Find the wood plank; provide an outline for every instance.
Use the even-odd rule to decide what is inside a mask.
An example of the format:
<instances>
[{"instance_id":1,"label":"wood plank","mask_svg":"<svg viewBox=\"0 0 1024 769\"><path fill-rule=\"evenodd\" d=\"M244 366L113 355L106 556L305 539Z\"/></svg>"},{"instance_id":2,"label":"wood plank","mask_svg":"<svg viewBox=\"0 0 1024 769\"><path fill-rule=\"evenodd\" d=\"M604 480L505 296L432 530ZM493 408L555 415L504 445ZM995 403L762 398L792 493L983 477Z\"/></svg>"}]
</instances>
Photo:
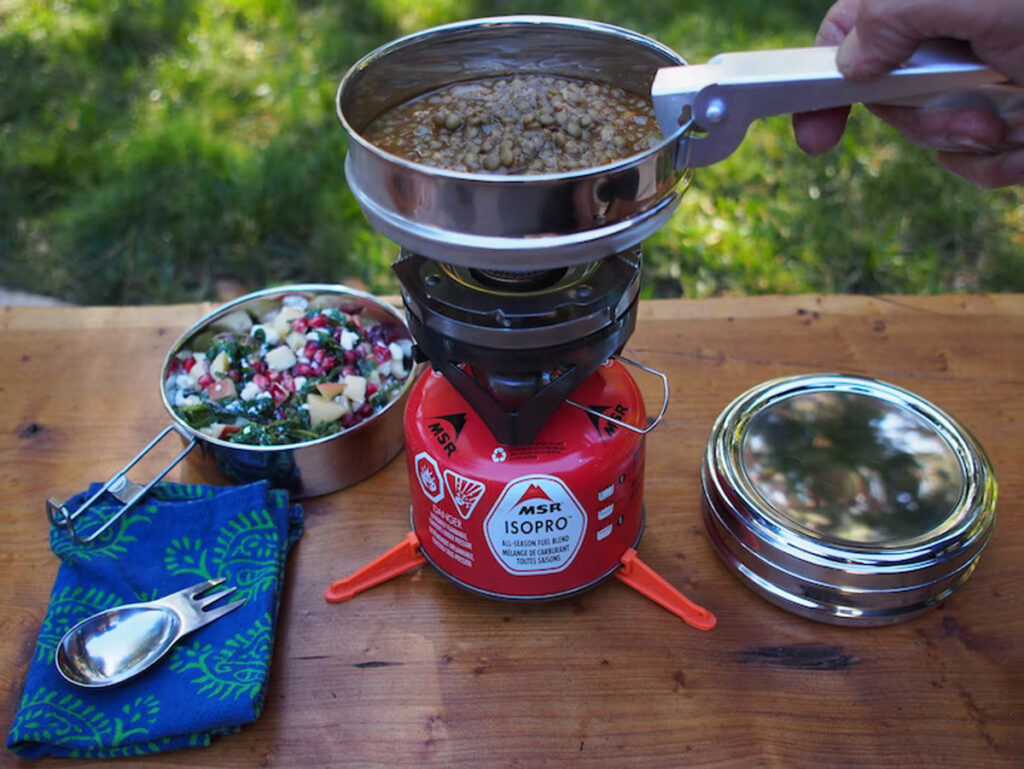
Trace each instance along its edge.
<instances>
[{"instance_id":1,"label":"wood plank","mask_svg":"<svg viewBox=\"0 0 1024 769\"><path fill-rule=\"evenodd\" d=\"M169 767L300 766L414 767L429 766L808 766L1008 767L1024 765L1024 592L1020 588L1024 558L1024 398L1024 295L919 297L801 296L645 302L626 355L669 374L673 395L665 421L648 436L646 488L647 526L639 550L646 563L719 616L718 628L700 634L614 580L568 601L534 605L497 602L465 593L428 568L406 575L343 604L327 604L321 596L326 585L381 553L409 530L407 486L403 457L355 488L306 502L307 532L290 557L267 704L258 722L201 750L171 753L144 761ZM999 521L976 574L944 606L918 619L888 628L854 629L817 624L774 608L743 587L715 556L700 521L698 467L713 419L732 398L767 378L816 371L841 371L875 376L911 389L954 415L975 433L993 460L1000 486ZM168 346L208 305L135 308L7 308L0 311L0 522L0 573L7 588L0 601L0 723L11 724L57 565L47 546L44 498L66 496L114 471L167 422L155 381ZM637 377L653 404L657 383Z\"/></svg>"}]
</instances>

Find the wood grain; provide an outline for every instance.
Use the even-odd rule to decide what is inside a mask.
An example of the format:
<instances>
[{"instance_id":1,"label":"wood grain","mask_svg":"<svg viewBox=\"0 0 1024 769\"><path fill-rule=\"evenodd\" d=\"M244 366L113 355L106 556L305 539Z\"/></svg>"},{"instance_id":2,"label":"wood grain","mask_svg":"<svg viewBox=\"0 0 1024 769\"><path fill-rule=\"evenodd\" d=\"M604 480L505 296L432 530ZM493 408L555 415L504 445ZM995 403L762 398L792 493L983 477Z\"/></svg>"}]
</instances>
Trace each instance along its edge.
<instances>
[{"instance_id":1,"label":"wood grain","mask_svg":"<svg viewBox=\"0 0 1024 769\"><path fill-rule=\"evenodd\" d=\"M686 766L847 767L1007 767L1024 765L1024 480L1024 295L917 297L799 296L645 303L626 355L667 372L673 385L667 418L648 438L647 525L639 550L647 564L718 615L720 625L711 633L696 632L615 580L568 601L538 605L496 602L465 593L428 568L399 578L343 604L326 604L324 587L398 542L408 528L407 482L402 457L354 489L306 502L307 532L290 557L267 704L259 721L203 750L183 751L139 761L167 767L301 766L404 767ZM714 555L700 521L698 469L712 421L733 396L768 378L819 370L873 375L912 390L950 412L975 433L992 458L1001 489L997 529L973 578L942 607L916 620L883 629L849 629L817 624L772 607L742 586ZM195 306L137 308L7 308L0 311L0 514L4 535L0 543L0 723L11 724L57 565L47 546L44 498L69 495L116 470L169 420L160 403L157 378L162 359L175 337L206 310ZM656 383L640 383L655 402Z\"/></svg>"}]
</instances>

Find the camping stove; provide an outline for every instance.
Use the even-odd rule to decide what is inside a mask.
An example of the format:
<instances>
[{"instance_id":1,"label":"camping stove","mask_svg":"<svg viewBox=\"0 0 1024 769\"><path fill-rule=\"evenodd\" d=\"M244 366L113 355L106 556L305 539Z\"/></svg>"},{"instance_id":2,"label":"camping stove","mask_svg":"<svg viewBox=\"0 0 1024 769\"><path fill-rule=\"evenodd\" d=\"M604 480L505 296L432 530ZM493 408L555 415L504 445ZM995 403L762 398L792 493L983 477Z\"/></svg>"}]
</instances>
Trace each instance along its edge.
<instances>
[{"instance_id":1,"label":"camping stove","mask_svg":"<svg viewBox=\"0 0 1024 769\"><path fill-rule=\"evenodd\" d=\"M410 391L404 422L413 529L403 541L370 564L327 588L326 598L335 602L427 562L460 586L491 597L513 600L545 600L576 594L614 575L698 628L711 629L714 615L689 601L640 561L635 550L644 527L643 481L646 433L657 426L667 407L669 387L665 375L619 356L635 327L643 238L673 210L687 178L655 151L600 170L517 178L451 172L401 161L366 142L360 132L382 106L382 94L399 101L453 77L470 78L475 61L486 74L494 74L492 43L551 67L566 35L574 40L564 68L616 70L626 58L639 90L658 67L678 60L665 48L644 48L638 56L635 39L601 26L572 21L529 26L514 20L505 25L467 23L421 33L384 47L353 67L338 90L339 115L351 138L345 174L369 220L404 248L394 266L419 360L430 364ZM630 368L660 380L661 409L650 419ZM450 64L461 57L467 66L454 73Z\"/></svg>"}]
</instances>

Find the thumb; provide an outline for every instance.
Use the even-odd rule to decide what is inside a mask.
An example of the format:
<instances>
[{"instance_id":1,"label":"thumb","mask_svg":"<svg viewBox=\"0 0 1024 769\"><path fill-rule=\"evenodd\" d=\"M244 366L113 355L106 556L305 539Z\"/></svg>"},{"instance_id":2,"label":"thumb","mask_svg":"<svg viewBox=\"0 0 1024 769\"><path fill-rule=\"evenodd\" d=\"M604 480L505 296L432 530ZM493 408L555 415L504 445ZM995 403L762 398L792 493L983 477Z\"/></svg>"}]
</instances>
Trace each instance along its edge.
<instances>
[{"instance_id":1,"label":"thumb","mask_svg":"<svg viewBox=\"0 0 1024 769\"><path fill-rule=\"evenodd\" d=\"M837 55L836 62L841 74L854 81L864 81L884 74L899 65L912 55L920 39L906 34L895 24L862 17L841 43Z\"/></svg>"}]
</instances>

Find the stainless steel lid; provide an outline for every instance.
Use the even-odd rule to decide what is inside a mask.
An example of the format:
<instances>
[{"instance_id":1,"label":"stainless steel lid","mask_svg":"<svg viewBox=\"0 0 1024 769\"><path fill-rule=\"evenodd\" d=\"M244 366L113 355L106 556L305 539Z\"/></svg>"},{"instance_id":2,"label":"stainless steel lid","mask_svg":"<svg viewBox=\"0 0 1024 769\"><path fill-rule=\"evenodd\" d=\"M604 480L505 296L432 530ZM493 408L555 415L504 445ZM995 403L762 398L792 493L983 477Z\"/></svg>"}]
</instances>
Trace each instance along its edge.
<instances>
[{"instance_id":1,"label":"stainless steel lid","mask_svg":"<svg viewBox=\"0 0 1024 769\"><path fill-rule=\"evenodd\" d=\"M720 555L745 583L768 600L799 615L834 624L881 625L910 619L943 601L970 576L995 522L996 483L990 462L978 442L950 416L913 393L874 379L830 374L816 374L767 381L740 396L725 408L713 427L702 469L705 523Z\"/></svg>"}]
</instances>

